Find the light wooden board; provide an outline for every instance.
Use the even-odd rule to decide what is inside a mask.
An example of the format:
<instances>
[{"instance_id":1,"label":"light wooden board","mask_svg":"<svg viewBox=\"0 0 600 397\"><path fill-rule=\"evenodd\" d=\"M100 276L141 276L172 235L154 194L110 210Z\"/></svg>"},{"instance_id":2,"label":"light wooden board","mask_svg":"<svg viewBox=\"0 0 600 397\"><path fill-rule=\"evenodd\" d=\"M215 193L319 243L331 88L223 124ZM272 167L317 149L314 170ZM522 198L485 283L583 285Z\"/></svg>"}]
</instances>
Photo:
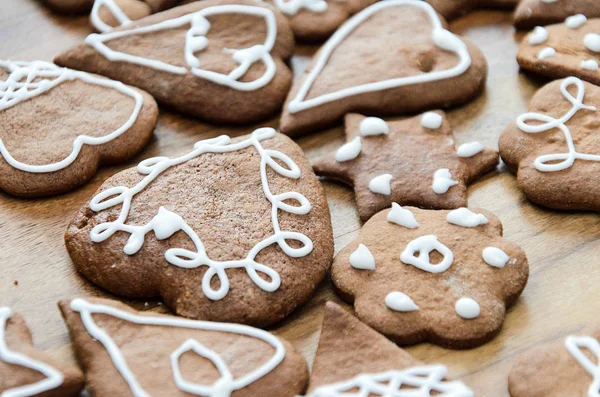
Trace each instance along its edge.
<instances>
[{"instance_id":1,"label":"light wooden board","mask_svg":"<svg viewBox=\"0 0 600 397\"><path fill-rule=\"evenodd\" d=\"M469 204L493 211L502 220L507 238L520 244L527 253L531 268L529 284L519 302L509 311L502 333L487 345L469 351L452 351L425 344L407 349L417 358L429 363L439 362L448 365L452 376L463 378L480 397L507 396L507 376L516 355L537 345L577 331L600 314L600 265L598 261L600 226L597 213L562 213L545 210L529 203L517 187L514 177L503 167L469 188ZM239 134L251 131L253 126L231 129L208 125L162 110L153 143L130 164L102 169L91 183L72 193L45 200L19 200L0 193L0 305L9 305L24 315L32 330L37 346L51 351L64 361L74 360L66 331L56 306L57 299L79 296L108 296L76 273L64 247L63 233L72 216L107 177L150 156L179 154L197 140L221 134ZM494 147L502 129L526 108L530 98L543 81L519 73L515 58L519 36L512 27L510 13L486 11L474 13L452 24L452 30L471 39L483 50L491 66L486 91L468 106L448 112L459 143L477 140ZM82 41L91 30L85 17L71 18L53 15L33 0L0 0L0 58L18 60L51 60L56 53ZM320 287L312 299L274 329L277 334L288 339L312 362L319 336L324 304L328 299L338 301L327 279ZM337 251L355 238L360 227L351 190L341 185L324 182L331 210ZM299 139L299 143L311 159L336 148L343 142L343 129L337 128ZM296 71L304 67L315 47L300 47L292 63ZM132 302L135 307L144 309L144 302ZM148 308L160 310L155 302L149 302ZM277 126L277 119L265 124Z\"/></svg>"}]
</instances>

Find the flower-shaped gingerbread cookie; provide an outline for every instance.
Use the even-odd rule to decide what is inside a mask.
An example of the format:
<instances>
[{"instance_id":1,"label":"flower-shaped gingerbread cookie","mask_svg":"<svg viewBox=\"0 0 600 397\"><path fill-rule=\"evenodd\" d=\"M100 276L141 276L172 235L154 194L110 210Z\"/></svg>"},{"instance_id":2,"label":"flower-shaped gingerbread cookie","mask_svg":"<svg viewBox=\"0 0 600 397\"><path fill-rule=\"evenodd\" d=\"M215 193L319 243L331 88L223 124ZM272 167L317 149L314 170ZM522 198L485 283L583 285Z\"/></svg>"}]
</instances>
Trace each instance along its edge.
<instances>
[{"instance_id":1,"label":"flower-shaped gingerbread cookie","mask_svg":"<svg viewBox=\"0 0 600 397\"><path fill-rule=\"evenodd\" d=\"M597 397L600 392L600 328L588 327L579 335L571 335L554 342L533 349L522 354L516 361L509 376L509 390L511 397L561 397L565 396L582 397Z\"/></svg>"},{"instance_id":2,"label":"flower-shaped gingerbread cookie","mask_svg":"<svg viewBox=\"0 0 600 397\"><path fill-rule=\"evenodd\" d=\"M500 331L507 309L517 300L527 283L529 268L525 253L515 244L503 239L501 222L488 211L465 209L435 211L395 205L391 209L380 212L363 225L358 238L343 249L335 258L332 270L332 280L343 299L354 303L356 314L360 319L399 344L412 344L426 341L450 348L470 348L487 342Z\"/></svg>"},{"instance_id":3,"label":"flower-shaped gingerbread cookie","mask_svg":"<svg viewBox=\"0 0 600 397\"><path fill-rule=\"evenodd\" d=\"M521 115L501 135L499 145L501 157L510 169L517 174L518 184L530 200L544 206L559 209L569 209L600 210L600 184L597 177L600 172L600 142L596 136L600 127L600 87L582 81L574 77L552 82L540 89L533 98L530 105L530 112Z\"/></svg>"},{"instance_id":4,"label":"flower-shaped gingerbread cookie","mask_svg":"<svg viewBox=\"0 0 600 397\"><path fill-rule=\"evenodd\" d=\"M583 14L590 18L600 17L600 3L596 0L521 0L515 12L514 21L515 26L519 29L530 29L540 25L547 25L553 23L560 22L571 16L579 14Z\"/></svg>"},{"instance_id":5,"label":"flower-shaped gingerbread cookie","mask_svg":"<svg viewBox=\"0 0 600 397\"><path fill-rule=\"evenodd\" d=\"M579 14L567 18L564 23L544 27L538 26L524 38L520 46L517 58L518 63L523 69L555 79L560 78L575 76L595 84L600 84L600 18L588 20L584 15ZM597 4L600 10L600 3Z\"/></svg>"},{"instance_id":6,"label":"flower-shaped gingerbread cookie","mask_svg":"<svg viewBox=\"0 0 600 397\"><path fill-rule=\"evenodd\" d=\"M316 174L343 181L354 187L359 215L365 221L379 211L390 206L392 202L424 208L443 209L452 209L467 205L467 186L479 177L495 168L498 162L498 152L492 149L485 149L478 141L456 146L450 125L442 112L428 112L420 116L391 121L354 114L346 115L346 144L334 152L315 162L314 167Z\"/></svg>"},{"instance_id":7,"label":"flower-shaped gingerbread cookie","mask_svg":"<svg viewBox=\"0 0 600 397\"><path fill-rule=\"evenodd\" d=\"M474 9L491 8L509 9L515 7L519 0L425 0L434 7L435 10L448 20L451 20L469 12Z\"/></svg>"}]
</instances>

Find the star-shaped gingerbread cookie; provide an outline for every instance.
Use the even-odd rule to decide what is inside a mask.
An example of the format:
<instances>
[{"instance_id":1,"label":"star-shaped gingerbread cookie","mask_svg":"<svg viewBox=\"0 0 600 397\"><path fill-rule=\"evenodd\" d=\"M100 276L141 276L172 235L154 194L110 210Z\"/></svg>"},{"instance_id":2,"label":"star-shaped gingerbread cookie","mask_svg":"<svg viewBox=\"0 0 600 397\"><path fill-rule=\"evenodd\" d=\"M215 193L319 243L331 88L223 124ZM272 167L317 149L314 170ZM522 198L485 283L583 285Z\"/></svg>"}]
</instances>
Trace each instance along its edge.
<instances>
[{"instance_id":1,"label":"star-shaped gingerbread cookie","mask_svg":"<svg viewBox=\"0 0 600 397\"><path fill-rule=\"evenodd\" d=\"M341 297L348 302L353 302L356 314L361 320L399 344L408 345L427 341L448 348L471 348L490 341L501 329L507 308L514 304L526 286L529 270L526 255L520 247L502 237L502 225L499 219L487 211L463 208L452 210L425 210L394 204L391 210L385 210L372 217L362 228L357 239L345 247L336 257L332 266L331 279Z\"/></svg>"},{"instance_id":2,"label":"star-shaped gingerbread cookie","mask_svg":"<svg viewBox=\"0 0 600 397\"><path fill-rule=\"evenodd\" d=\"M82 373L76 368L55 362L47 353L37 350L33 347L32 336L23 318L7 307L0 307L0 396L13 397L39 396L48 397L72 397L79 396L79 392L83 389L84 382Z\"/></svg>"},{"instance_id":3,"label":"star-shaped gingerbread cookie","mask_svg":"<svg viewBox=\"0 0 600 397\"><path fill-rule=\"evenodd\" d=\"M518 3L519 0L425 0L434 7L438 13L439 13L447 20L451 20L461 16L475 9L485 9L490 8L509 9L514 8Z\"/></svg>"},{"instance_id":4,"label":"star-shaped gingerbread cookie","mask_svg":"<svg viewBox=\"0 0 600 397\"><path fill-rule=\"evenodd\" d=\"M510 170L516 173L518 185L532 202L551 208L569 210L600 210L600 142L597 137L600 126L600 87L583 81L575 77L570 77L566 79L553 81L540 89L533 97L528 112L521 115L500 135L499 144L501 157Z\"/></svg>"},{"instance_id":5,"label":"star-shaped gingerbread cookie","mask_svg":"<svg viewBox=\"0 0 600 397\"><path fill-rule=\"evenodd\" d=\"M511 397L532 397L597 396L600 389L600 328L588 327L579 335L570 335L565 338L543 345L522 354L517 359L509 375L509 390Z\"/></svg>"},{"instance_id":6,"label":"star-shaped gingerbread cookie","mask_svg":"<svg viewBox=\"0 0 600 397\"><path fill-rule=\"evenodd\" d=\"M336 151L318 160L314 165L315 172L319 175L345 182L354 187L360 218L364 221L393 203L436 209L453 209L467 205L467 186L480 176L494 169L498 163L498 152L492 149L485 149L478 141L456 146L451 128L442 111L436 111L409 118L390 121L356 114L348 114L345 119L347 143Z\"/></svg>"}]
</instances>

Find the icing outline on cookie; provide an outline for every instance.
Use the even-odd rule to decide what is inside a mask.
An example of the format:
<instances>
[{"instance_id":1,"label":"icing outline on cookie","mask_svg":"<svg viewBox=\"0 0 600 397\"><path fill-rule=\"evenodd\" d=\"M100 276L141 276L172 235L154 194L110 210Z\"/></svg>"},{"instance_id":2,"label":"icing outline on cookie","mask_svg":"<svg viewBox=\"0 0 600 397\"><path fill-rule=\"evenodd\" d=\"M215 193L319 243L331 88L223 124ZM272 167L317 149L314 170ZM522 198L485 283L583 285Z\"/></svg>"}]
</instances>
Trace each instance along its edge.
<instances>
[{"instance_id":1,"label":"icing outline on cookie","mask_svg":"<svg viewBox=\"0 0 600 397\"><path fill-rule=\"evenodd\" d=\"M105 78L97 78L87 73L59 67L51 63L40 61L26 62L0 61L0 68L11 72L5 81L0 81L0 112L27 100L45 93L66 81L80 80L88 84L97 85L115 90L134 99L135 103L134 109L127 122L111 133L100 137L93 137L79 134L73 142L73 148L69 156L60 161L44 165L32 165L23 163L13 158L0 137L0 153L9 165L22 171L34 173L45 173L54 172L65 168L74 162L85 145L95 146L107 143L117 138L131 128L137 119L143 104L143 97L138 91L119 82ZM39 82L33 81L42 78Z\"/></svg>"},{"instance_id":2,"label":"icing outline on cookie","mask_svg":"<svg viewBox=\"0 0 600 397\"><path fill-rule=\"evenodd\" d=\"M6 344L5 335L8 320L12 315L12 310L7 307L0 307L0 361L10 364L25 367L43 374L46 378L35 383L6 390L0 394L3 397L28 397L37 395L61 386L64 380L63 375L57 370L49 365L26 356L24 354L10 350Z\"/></svg>"},{"instance_id":3,"label":"icing outline on cookie","mask_svg":"<svg viewBox=\"0 0 600 397\"><path fill-rule=\"evenodd\" d=\"M281 231L279 224L279 210L298 215L306 215L312 210L311 204L305 196L297 192L271 193L267 177L267 166L283 177L297 179L301 178L301 170L290 157L279 151L263 148L261 141L275 137L276 131L271 128L261 128L254 131L249 138L236 143L231 143L231 138L225 135L197 142L194 146L194 150L177 158L159 157L150 158L140 162L136 170L145 177L133 187L117 186L104 190L91 199L89 206L96 213L122 204L118 219L96 225L90 233L90 239L95 243L103 242L117 232L121 231L131 234L123 251L128 255L136 254L144 243L146 234L153 230L158 240L167 239L179 230L185 232L196 247L196 252L181 248L170 248L165 253L165 259L171 264L181 268L189 269L208 266L202 280L202 289L205 296L212 300L220 300L226 296L230 286L228 277L225 270L231 268L244 268L255 285L267 292L273 292L279 289L281 282L280 275L273 269L254 260L263 249L276 243L287 256L294 258L300 258L312 253L313 243L306 235L297 232ZM215 261L210 259L198 234L178 215L162 207L151 221L144 225L130 225L126 223L134 196L143 190L163 172L172 167L186 162L205 153L229 153L238 151L253 146L261 157L260 168L261 182L266 199L271 203L271 221L274 233L254 246L243 260ZM216 275L219 279L219 290L214 290L211 286L211 280ZM302 248L292 248L286 240L301 242ZM287 204L286 200L298 201L299 206ZM266 281L257 272L267 275L271 281ZM276 160L282 161L287 168L279 164Z\"/></svg>"},{"instance_id":4,"label":"icing outline on cookie","mask_svg":"<svg viewBox=\"0 0 600 397\"><path fill-rule=\"evenodd\" d=\"M230 333L253 338L263 341L275 349L273 357L260 367L236 380L231 374L226 364L218 354L194 339L190 338L171 354L170 358L174 380L178 388L185 392L201 396L212 397L229 397L233 391L239 390L257 381L267 375L284 360L286 353L283 343L273 335L263 330L239 324L214 322L185 319L173 316L145 316L127 312L116 308L104 305L91 303L79 298L71 301L70 308L79 314L87 332L104 346L115 367L127 383L131 391L135 397L151 397L137 381L119 348L112 338L94 322L92 314L102 314L110 316L138 325L171 327ZM195 384L185 381L182 376L179 365L179 359L182 354L191 349L213 363L221 376L212 386Z\"/></svg>"},{"instance_id":5,"label":"icing outline on cookie","mask_svg":"<svg viewBox=\"0 0 600 397\"><path fill-rule=\"evenodd\" d=\"M600 364L593 363L580 348L584 348L595 356L598 361L600 358L600 343L595 338L587 336L568 336L565 341L565 347L577 362L593 377L593 381L588 390L588 397L596 397L600 395Z\"/></svg>"},{"instance_id":6,"label":"icing outline on cookie","mask_svg":"<svg viewBox=\"0 0 600 397\"><path fill-rule=\"evenodd\" d=\"M208 7L192 13L151 25L131 28L133 29L97 34L90 34L84 41L110 61L122 61L174 74L183 75L190 72L196 76L218 84L242 91L252 91L262 88L271 82L276 72L276 65L270 53L275 43L277 36L277 25L275 15L270 9L264 7L229 4ZM247 48L235 49L226 48L222 51L231 54L233 60L240 65L227 75L200 68L200 62L193 53L204 50L208 44L207 34L211 27L210 23L205 17L224 14L244 14L263 17L267 28L267 36L264 43ZM128 36L178 28L190 24L190 27L186 33L185 51L184 56L188 67L175 66L165 62L112 50L104 42ZM260 60L265 66L265 71L262 76L253 81L243 82L238 80L244 76L251 66Z\"/></svg>"},{"instance_id":7,"label":"icing outline on cookie","mask_svg":"<svg viewBox=\"0 0 600 397\"><path fill-rule=\"evenodd\" d=\"M288 111L293 114L313 107L359 94L389 89L403 86L423 83L455 77L465 72L471 66L471 59L466 44L457 36L443 28L440 20L435 10L427 2L411 0L389 0L379 2L365 9L351 18L341 26L325 44L320 51L316 62L295 96L288 105ZM305 99L314 82L325 66L336 47L357 27L377 12L392 7L405 5L418 7L425 11L433 24L432 39L435 45L442 49L456 54L460 60L458 64L452 68L413 76L394 78L372 83L368 83L343 89L332 93L327 93L311 99Z\"/></svg>"},{"instance_id":8,"label":"icing outline on cookie","mask_svg":"<svg viewBox=\"0 0 600 397\"><path fill-rule=\"evenodd\" d=\"M401 370L394 370L380 373L368 374L360 374L351 379L327 385L319 386L308 397L354 397L371 396L386 397L390 396L399 397L430 397L433 390L438 393L434 395L441 397L474 397L473 392L463 383L459 381L448 381L444 380L448 374L447 368L442 365L420 365Z\"/></svg>"},{"instance_id":9,"label":"icing outline on cookie","mask_svg":"<svg viewBox=\"0 0 600 397\"><path fill-rule=\"evenodd\" d=\"M90 16L91 23L97 30L101 32L105 32L113 29L113 27L104 22L100 17L99 14L101 7L104 6L118 22L120 26L125 26L129 25L132 21L114 1L115 0L95 0Z\"/></svg>"},{"instance_id":10,"label":"icing outline on cookie","mask_svg":"<svg viewBox=\"0 0 600 397\"><path fill-rule=\"evenodd\" d=\"M557 119L545 114L530 112L520 115L517 119L516 123L518 128L525 133L535 134L548 131L557 128L563 132L568 148L568 153L557 153L541 155L535 159L534 166L538 171L545 172L549 172L560 171L571 167L577 159L589 161L600 161L600 155L596 155L580 153L576 151L573 138L570 129L565 125L579 110L586 110L595 111L598 109L594 106L589 106L584 104L585 88L584 83L579 79L575 77L569 77L562 82L561 87L561 91L566 100L573 105L572 109L568 111L565 115ZM568 90L571 85L577 86L577 96L574 98ZM534 125L527 124L528 121L537 121L543 123ZM554 162L558 160L563 160L560 162Z\"/></svg>"},{"instance_id":11,"label":"icing outline on cookie","mask_svg":"<svg viewBox=\"0 0 600 397\"><path fill-rule=\"evenodd\" d=\"M323 13L328 9L328 5L326 1L322 0L274 0L275 6L284 14L290 16L294 16L302 9L304 9L314 13Z\"/></svg>"}]
</instances>

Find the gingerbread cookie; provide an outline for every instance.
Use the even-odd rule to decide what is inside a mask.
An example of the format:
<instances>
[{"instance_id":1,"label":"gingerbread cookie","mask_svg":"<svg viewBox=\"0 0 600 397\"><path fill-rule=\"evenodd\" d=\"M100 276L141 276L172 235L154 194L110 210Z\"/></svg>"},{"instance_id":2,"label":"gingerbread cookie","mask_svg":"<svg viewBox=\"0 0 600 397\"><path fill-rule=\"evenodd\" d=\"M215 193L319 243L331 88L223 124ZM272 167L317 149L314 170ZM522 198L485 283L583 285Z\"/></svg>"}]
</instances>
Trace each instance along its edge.
<instances>
[{"instance_id":1,"label":"gingerbread cookie","mask_svg":"<svg viewBox=\"0 0 600 397\"><path fill-rule=\"evenodd\" d=\"M369 396L376 397L398 396L428 397L435 396L473 397L473 393L463 382L446 380L448 369L442 365L426 365L419 362L403 350L332 302L328 302L318 347L310 380L309 397ZM354 392L360 389L360 394Z\"/></svg>"},{"instance_id":2,"label":"gingerbread cookie","mask_svg":"<svg viewBox=\"0 0 600 397\"><path fill-rule=\"evenodd\" d=\"M600 84L600 33L600 19L587 20L584 15L577 15L567 19L564 23L545 27L538 26L524 38L520 46L517 58L518 63L523 69L555 79L572 76L578 77L596 84Z\"/></svg>"},{"instance_id":3,"label":"gingerbread cookie","mask_svg":"<svg viewBox=\"0 0 600 397\"><path fill-rule=\"evenodd\" d=\"M514 19L514 25L519 29L531 29L537 26L563 22L566 18L582 14L589 18L596 18L600 17L600 3L596 0L521 0L516 8Z\"/></svg>"},{"instance_id":4,"label":"gingerbread cookie","mask_svg":"<svg viewBox=\"0 0 600 397\"><path fill-rule=\"evenodd\" d=\"M334 152L316 161L314 165L315 172L319 175L345 182L354 187L359 215L363 221L395 202L402 204L437 209L451 209L467 205L467 185L482 175L494 169L498 163L498 152L492 149L486 149L477 141L456 146L451 128L442 111L425 113L411 118L388 121L378 118L352 114L345 116L347 143Z\"/></svg>"},{"instance_id":5,"label":"gingerbread cookie","mask_svg":"<svg viewBox=\"0 0 600 397\"><path fill-rule=\"evenodd\" d=\"M140 0L95 0L91 13L90 18L92 24L97 31L104 32L118 26L130 24L132 20L140 19L151 14L151 9L148 4Z\"/></svg>"},{"instance_id":6,"label":"gingerbread cookie","mask_svg":"<svg viewBox=\"0 0 600 397\"><path fill-rule=\"evenodd\" d=\"M306 363L302 356L288 343L263 330L237 324L195 321L167 315L137 312L118 302L99 299L76 299L59 303L80 363L86 375L86 388L93 396L102 397L131 395L138 396L179 396L250 397L268 395L283 397L294 397L305 389L308 376Z\"/></svg>"},{"instance_id":7,"label":"gingerbread cookie","mask_svg":"<svg viewBox=\"0 0 600 397\"><path fill-rule=\"evenodd\" d=\"M575 77L552 82L541 88L534 96L530 104L530 112L521 115L502 134L499 141L500 154L503 160L512 172L516 173L519 186L530 200L541 205L555 209L580 210L600 210L600 186L594 178L600 171L600 143L597 138L597 132L600 127L600 87L582 81Z\"/></svg>"},{"instance_id":8,"label":"gingerbread cookie","mask_svg":"<svg viewBox=\"0 0 600 397\"><path fill-rule=\"evenodd\" d=\"M518 4L519 0L424 0L432 5L434 9L446 19L451 20L461 16L475 9L486 9L490 8L497 9L512 9Z\"/></svg>"},{"instance_id":9,"label":"gingerbread cookie","mask_svg":"<svg viewBox=\"0 0 600 397\"><path fill-rule=\"evenodd\" d=\"M120 296L141 298L161 296L173 311L183 316L209 320L245 323L265 327L281 319L309 298L329 269L333 255L333 237L328 207L323 190L301 150L293 141L269 128L261 128L249 135L232 140L226 136L197 142L192 150L175 158L157 157L142 161L137 168L124 171L107 180L90 203L80 210L66 232L66 246L78 270L93 282Z\"/></svg>"},{"instance_id":10,"label":"gingerbread cookie","mask_svg":"<svg viewBox=\"0 0 600 397\"><path fill-rule=\"evenodd\" d=\"M509 390L511 397L560 397L564 396L581 397L597 397L600 390L600 328L588 328L579 335L572 335L558 341L535 348L521 355L514 364L509 376Z\"/></svg>"},{"instance_id":11,"label":"gingerbread cookie","mask_svg":"<svg viewBox=\"0 0 600 397\"><path fill-rule=\"evenodd\" d=\"M31 396L48 397L74 397L79 395L84 383L83 376L79 370L54 361L47 353L37 350L33 346L32 336L26 324L20 315L13 313L9 307L0 307L0 395L4 397L27 397Z\"/></svg>"},{"instance_id":12,"label":"gingerbread cookie","mask_svg":"<svg viewBox=\"0 0 600 397\"><path fill-rule=\"evenodd\" d=\"M61 65L104 75L148 91L160 102L184 113L217 123L244 123L257 122L270 116L280 108L291 84L292 73L284 61L291 55L294 47L293 34L285 17L266 4L250 0L241 0L234 3L224 0L206 0L175 8L143 19L103 34L93 34L87 37L85 43L58 55L55 61Z\"/></svg>"},{"instance_id":13,"label":"gingerbread cookie","mask_svg":"<svg viewBox=\"0 0 600 397\"><path fill-rule=\"evenodd\" d=\"M91 179L101 164L115 164L129 160L143 149L150 140L158 115L158 108L153 98L146 93L118 82L85 73L58 67L53 64L41 61L27 62L0 61L0 189L13 195L25 197L34 197L58 194L72 189Z\"/></svg>"},{"instance_id":14,"label":"gingerbread cookie","mask_svg":"<svg viewBox=\"0 0 600 397\"><path fill-rule=\"evenodd\" d=\"M359 111L378 116L422 111L430 108L455 106L473 98L483 88L487 73L487 63L481 51L445 29L445 24L429 4L416 0L392 0L377 3L355 15L334 34L317 53L309 69L294 85L287 99L281 119L281 131L289 135L297 135L318 130L334 123L350 112Z\"/></svg>"},{"instance_id":15,"label":"gingerbread cookie","mask_svg":"<svg viewBox=\"0 0 600 397\"><path fill-rule=\"evenodd\" d=\"M358 238L347 246L336 256L332 268L332 281L343 299L353 302L357 317L399 344L407 345L426 341L450 348L471 348L489 341L500 331L508 307L514 304L527 284L529 269L525 253L515 244L502 238L502 223L488 211L463 208L439 211L426 210L395 205L389 210L385 210L372 217L363 227Z\"/></svg>"},{"instance_id":16,"label":"gingerbread cookie","mask_svg":"<svg viewBox=\"0 0 600 397\"><path fill-rule=\"evenodd\" d=\"M84 13L89 12L92 8L94 0L43 0L41 1L54 11L66 14L73 14Z\"/></svg>"}]
</instances>

